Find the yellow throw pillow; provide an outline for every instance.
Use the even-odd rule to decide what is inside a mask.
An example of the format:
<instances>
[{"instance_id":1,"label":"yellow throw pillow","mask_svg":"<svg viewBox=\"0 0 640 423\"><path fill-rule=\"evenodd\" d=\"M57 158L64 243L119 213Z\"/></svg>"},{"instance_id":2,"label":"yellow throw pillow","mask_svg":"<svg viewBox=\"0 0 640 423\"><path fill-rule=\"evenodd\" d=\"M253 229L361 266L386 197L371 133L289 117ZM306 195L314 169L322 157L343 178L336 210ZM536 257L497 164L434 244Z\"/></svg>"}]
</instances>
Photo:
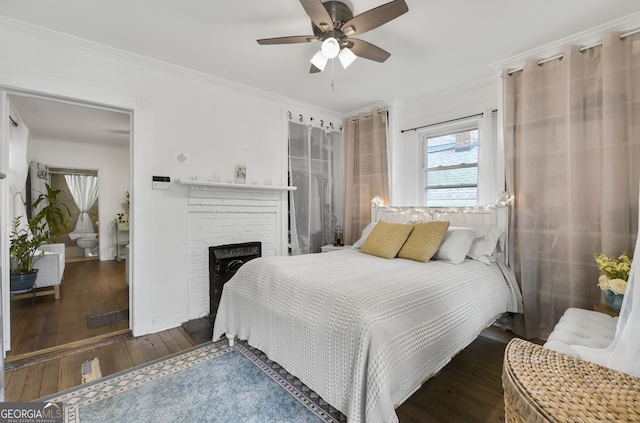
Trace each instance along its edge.
<instances>
[{"instance_id":1,"label":"yellow throw pillow","mask_svg":"<svg viewBox=\"0 0 640 423\"><path fill-rule=\"evenodd\" d=\"M414 228L407 240L398 253L398 257L423 262L427 262L435 255L445 236L449 225L449 221L432 221L428 222L414 224Z\"/></svg>"},{"instance_id":2,"label":"yellow throw pillow","mask_svg":"<svg viewBox=\"0 0 640 423\"><path fill-rule=\"evenodd\" d=\"M413 229L413 225L393 223L383 221L379 221L370 233L360 251L365 253L384 258L390 259L395 258Z\"/></svg>"}]
</instances>

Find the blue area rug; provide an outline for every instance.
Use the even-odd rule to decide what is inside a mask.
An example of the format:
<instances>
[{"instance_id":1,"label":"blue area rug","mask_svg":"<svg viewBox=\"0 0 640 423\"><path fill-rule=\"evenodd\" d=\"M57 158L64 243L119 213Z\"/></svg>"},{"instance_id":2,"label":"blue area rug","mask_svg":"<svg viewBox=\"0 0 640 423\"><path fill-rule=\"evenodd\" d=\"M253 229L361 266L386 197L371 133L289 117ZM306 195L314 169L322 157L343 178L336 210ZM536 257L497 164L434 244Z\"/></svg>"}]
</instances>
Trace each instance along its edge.
<instances>
[{"instance_id":1,"label":"blue area rug","mask_svg":"<svg viewBox=\"0 0 640 423\"><path fill-rule=\"evenodd\" d=\"M39 400L64 402L65 423L80 423L179 422L328 422L333 423L346 422L346 418L298 380L257 350L241 342L230 348L225 340L214 343L208 343L185 352L60 393Z\"/></svg>"}]
</instances>

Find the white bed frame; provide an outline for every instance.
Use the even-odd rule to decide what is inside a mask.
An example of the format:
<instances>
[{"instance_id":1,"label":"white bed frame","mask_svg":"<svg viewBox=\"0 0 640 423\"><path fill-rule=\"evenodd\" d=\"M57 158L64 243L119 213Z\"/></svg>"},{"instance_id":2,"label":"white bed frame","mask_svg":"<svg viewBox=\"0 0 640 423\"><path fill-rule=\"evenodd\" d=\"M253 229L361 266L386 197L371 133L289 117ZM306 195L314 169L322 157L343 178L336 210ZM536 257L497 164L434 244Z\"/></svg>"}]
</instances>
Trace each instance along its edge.
<instances>
[{"instance_id":1,"label":"white bed frame","mask_svg":"<svg viewBox=\"0 0 640 423\"><path fill-rule=\"evenodd\" d=\"M413 223L431 221L449 221L452 226L460 226L478 228L485 226L494 226L503 229L504 245L504 262L508 265L509 214L510 210L510 199L500 200L488 205L472 207L455 207L443 208L419 206L386 206L378 205L376 200L372 201L371 217L372 223L381 220L397 223Z\"/></svg>"}]
</instances>

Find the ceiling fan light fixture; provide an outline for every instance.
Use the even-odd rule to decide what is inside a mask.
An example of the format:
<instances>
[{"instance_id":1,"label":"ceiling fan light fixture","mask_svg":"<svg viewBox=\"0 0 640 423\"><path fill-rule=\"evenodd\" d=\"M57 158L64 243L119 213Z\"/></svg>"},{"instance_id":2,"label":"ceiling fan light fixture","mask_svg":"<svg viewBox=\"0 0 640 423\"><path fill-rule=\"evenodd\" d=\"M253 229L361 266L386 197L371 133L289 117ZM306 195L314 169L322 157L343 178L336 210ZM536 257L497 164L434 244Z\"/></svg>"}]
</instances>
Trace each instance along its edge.
<instances>
[{"instance_id":1,"label":"ceiling fan light fixture","mask_svg":"<svg viewBox=\"0 0 640 423\"><path fill-rule=\"evenodd\" d=\"M329 37L323 41L321 50L326 58L331 59L336 57L340 51L340 45L338 41L333 37Z\"/></svg>"},{"instance_id":2,"label":"ceiling fan light fixture","mask_svg":"<svg viewBox=\"0 0 640 423\"><path fill-rule=\"evenodd\" d=\"M316 68L320 69L320 71L323 71L328 61L328 59L325 55L322 50L319 50L312 58L310 61Z\"/></svg>"},{"instance_id":3,"label":"ceiling fan light fixture","mask_svg":"<svg viewBox=\"0 0 640 423\"><path fill-rule=\"evenodd\" d=\"M340 52L338 56L341 63L344 69L346 69L349 65L353 63L357 57L348 47L344 47Z\"/></svg>"}]
</instances>

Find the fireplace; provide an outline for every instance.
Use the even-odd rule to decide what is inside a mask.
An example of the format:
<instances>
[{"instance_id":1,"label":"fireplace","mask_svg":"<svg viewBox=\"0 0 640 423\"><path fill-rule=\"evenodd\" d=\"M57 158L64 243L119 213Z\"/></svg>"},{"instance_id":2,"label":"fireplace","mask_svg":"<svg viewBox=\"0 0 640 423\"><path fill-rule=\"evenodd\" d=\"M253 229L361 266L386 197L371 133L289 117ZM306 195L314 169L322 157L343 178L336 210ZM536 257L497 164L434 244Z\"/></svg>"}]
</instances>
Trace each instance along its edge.
<instances>
[{"instance_id":1,"label":"fireplace","mask_svg":"<svg viewBox=\"0 0 640 423\"><path fill-rule=\"evenodd\" d=\"M262 245L261 242L248 242L246 243L222 245L209 247L209 273L210 319L214 322L220 301L224 284L229 280L243 264L253 259L261 256Z\"/></svg>"},{"instance_id":2,"label":"fireplace","mask_svg":"<svg viewBox=\"0 0 640 423\"><path fill-rule=\"evenodd\" d=\"M209 257L209 291L210 307L208 315L201 318L190 320L181 325L197 343L202 343L211 341L215 319L219 305L224 285L237 271L243 264L257 257L261 257L262 251L262 242L248 242L244 243L220 245L208 247Z\"/></svg>"}]
</instances>

